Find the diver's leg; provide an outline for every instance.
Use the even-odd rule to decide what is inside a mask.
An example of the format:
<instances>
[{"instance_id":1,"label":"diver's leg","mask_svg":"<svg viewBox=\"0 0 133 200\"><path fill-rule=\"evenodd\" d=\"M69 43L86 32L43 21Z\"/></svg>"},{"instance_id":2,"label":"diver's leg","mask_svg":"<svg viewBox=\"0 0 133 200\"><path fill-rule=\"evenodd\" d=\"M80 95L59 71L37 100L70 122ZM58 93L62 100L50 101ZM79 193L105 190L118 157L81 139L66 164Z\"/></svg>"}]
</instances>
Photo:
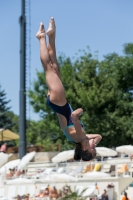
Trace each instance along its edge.
<instances>
[{"instance_id":1,"label":"diver's leg","mask_svg":"<svg viewBox=\"0 0 133 200\"><path fill-rule=\"evenodd\" d=\"M47 47L46 41L46 37L44 27L44 26L41 22L39 30L36 36L39 40L40 44L40 58L45 71L46 77L46 83L47 83L50 95L50 100L54 103L60 106L61 106L65 105L66 101L65 92L64 93L64 88L60 79L58 75L57 71L54 67L50 58L50 56Z\"/></svg>"},{"instance_id":2,"label":"diver's leg","mask_svg":"<svg viewBox=\"0 0 133 200\"><path fill-rule=\"evenodd\" d=\"M48 49L49 55L54 68L56 71L60 79L60 69L57 61L56 54L55 40L56 28L54 19L53 16L50 20L49 26L47 31L46 32L49 38Z\"/></svg>"}]
</instances>

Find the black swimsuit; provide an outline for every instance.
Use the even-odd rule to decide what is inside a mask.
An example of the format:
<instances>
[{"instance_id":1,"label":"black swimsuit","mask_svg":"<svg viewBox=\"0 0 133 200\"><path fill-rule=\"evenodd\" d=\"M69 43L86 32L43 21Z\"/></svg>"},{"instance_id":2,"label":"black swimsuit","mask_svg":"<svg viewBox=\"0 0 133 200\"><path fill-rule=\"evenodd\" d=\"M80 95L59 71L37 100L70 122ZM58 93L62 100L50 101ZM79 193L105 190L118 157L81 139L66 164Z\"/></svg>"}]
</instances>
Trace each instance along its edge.
<instances>
[{"instance_id":1,"label":"black swimsuit","mask_svg":"<svg viewBox=\"0 0 133 200\"><path fill-rule=\"evenodd\" d=\"M64 135L66 136L69 141L73 142L73 141L67 134L66 130L69 128L74 126L71 116L71 114L73 111L73 110L68 102L63 106L59 106L55 104L50 101L50 95L48 95L47 98L47 103L48 105L53 111L62 115L66 118L67 122L67 125L63 131ZM83 124L81 123L82 128L83 128Z\"/></svg>"}]
</instances>

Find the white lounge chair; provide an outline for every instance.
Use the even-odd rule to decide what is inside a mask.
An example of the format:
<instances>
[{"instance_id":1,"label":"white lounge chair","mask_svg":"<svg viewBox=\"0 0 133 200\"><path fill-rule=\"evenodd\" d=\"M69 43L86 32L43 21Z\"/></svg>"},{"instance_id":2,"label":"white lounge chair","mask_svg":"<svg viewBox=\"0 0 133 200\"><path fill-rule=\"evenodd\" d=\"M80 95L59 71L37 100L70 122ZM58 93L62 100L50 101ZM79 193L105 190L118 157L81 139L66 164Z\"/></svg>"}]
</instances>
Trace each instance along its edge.
<instances>
[{"instance_id":1,"label":"white lounge chair","mask_svg":"<svg viewBox=\"0 0 133 200\"><path fill-rule=\"evenodd\" d=\"M63 167L59 167L61 168L58 168L57 173L59 174L64 172L64 168Z\"/></svg>"},{"instance_id":2,"label":"white lounge chair","mask_svg":"<svg viewBox=\"0 0 133 200\"><path fill-rule=\"evenodd\" d=\"M110 173L111 165L109 164L103 164L101 171L102 172L106 173Z\"/></svg>"},{"instance_id":3,"label":"white lounge chair","mask_svg":"<svg viewBox=\"0 0 133 200\"><path fill-rule=\"evenodd\" d=\"M45 171L41 174L45 175L47 175L51 174L51 173L53 169L54 168L49 168L45 169Z\"/></svg>"},{"instance_id":4,"label":"white lounge chair","mask_svg":"<svg viewBox=\"0 0 133 200\"><path fill-rule=\"evenodd\" d=\"M76 171L70 172L70 175L76 176L76 177L80 175L81 175L81 174L83 170L83 166L79 166L74 170Z\"/></svg>"}]
</instances>

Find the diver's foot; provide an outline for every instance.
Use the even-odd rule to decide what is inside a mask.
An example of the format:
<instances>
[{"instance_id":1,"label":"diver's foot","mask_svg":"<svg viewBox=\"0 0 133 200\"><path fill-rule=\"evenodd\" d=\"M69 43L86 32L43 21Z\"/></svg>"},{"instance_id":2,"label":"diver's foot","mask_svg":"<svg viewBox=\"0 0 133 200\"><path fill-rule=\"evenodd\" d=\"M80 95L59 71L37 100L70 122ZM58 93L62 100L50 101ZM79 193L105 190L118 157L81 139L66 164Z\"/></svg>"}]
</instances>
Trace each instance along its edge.
<instances>
[{"instance_id":1,"label":"diver's foot","mask_svg":"<svg viewBox=\"0 0 133 200\"><path fill-rule=\"evenodd\" d=\"M43 37L46 37L45 29L43 23L41 21L40 25L39 30L36 35L37 38L39 39Z\"/></svg>"},{"instance_id":2,"label":"diver's foot","mask_svg":"<svg viewBox=\"0 0 133 200\"><path fill-rule=\"evenodd\" d=\"M55 22L53 17L51 17L48 29L46 32L47 35L50 36L55 35L55 31L56 27L55 26Z\"/></svg>"}]
</instances>

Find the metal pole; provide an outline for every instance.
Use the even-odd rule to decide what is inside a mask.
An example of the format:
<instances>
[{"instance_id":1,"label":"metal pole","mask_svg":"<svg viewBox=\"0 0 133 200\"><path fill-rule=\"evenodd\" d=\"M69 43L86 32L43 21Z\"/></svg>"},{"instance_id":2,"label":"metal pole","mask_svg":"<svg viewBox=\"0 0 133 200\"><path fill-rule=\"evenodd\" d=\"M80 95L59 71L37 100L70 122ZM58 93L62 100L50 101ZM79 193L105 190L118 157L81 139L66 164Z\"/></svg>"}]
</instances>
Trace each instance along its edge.
<instances>
[{"instance_id":1,"label":"metal pole","mask_svg":"<svg viewBox=\"0 0 133 200\"><path fill-rule=\"evenodd\" d=\"M20 83L19 104L19 110L20 114L19 127L20 138L19 145L19 154L20 160L26 153L26 82L25 76L26 68L26 25L25 8L25 0L21 0L21 15L19 20L20 24Z\"/></svg>"}]
</instances>

